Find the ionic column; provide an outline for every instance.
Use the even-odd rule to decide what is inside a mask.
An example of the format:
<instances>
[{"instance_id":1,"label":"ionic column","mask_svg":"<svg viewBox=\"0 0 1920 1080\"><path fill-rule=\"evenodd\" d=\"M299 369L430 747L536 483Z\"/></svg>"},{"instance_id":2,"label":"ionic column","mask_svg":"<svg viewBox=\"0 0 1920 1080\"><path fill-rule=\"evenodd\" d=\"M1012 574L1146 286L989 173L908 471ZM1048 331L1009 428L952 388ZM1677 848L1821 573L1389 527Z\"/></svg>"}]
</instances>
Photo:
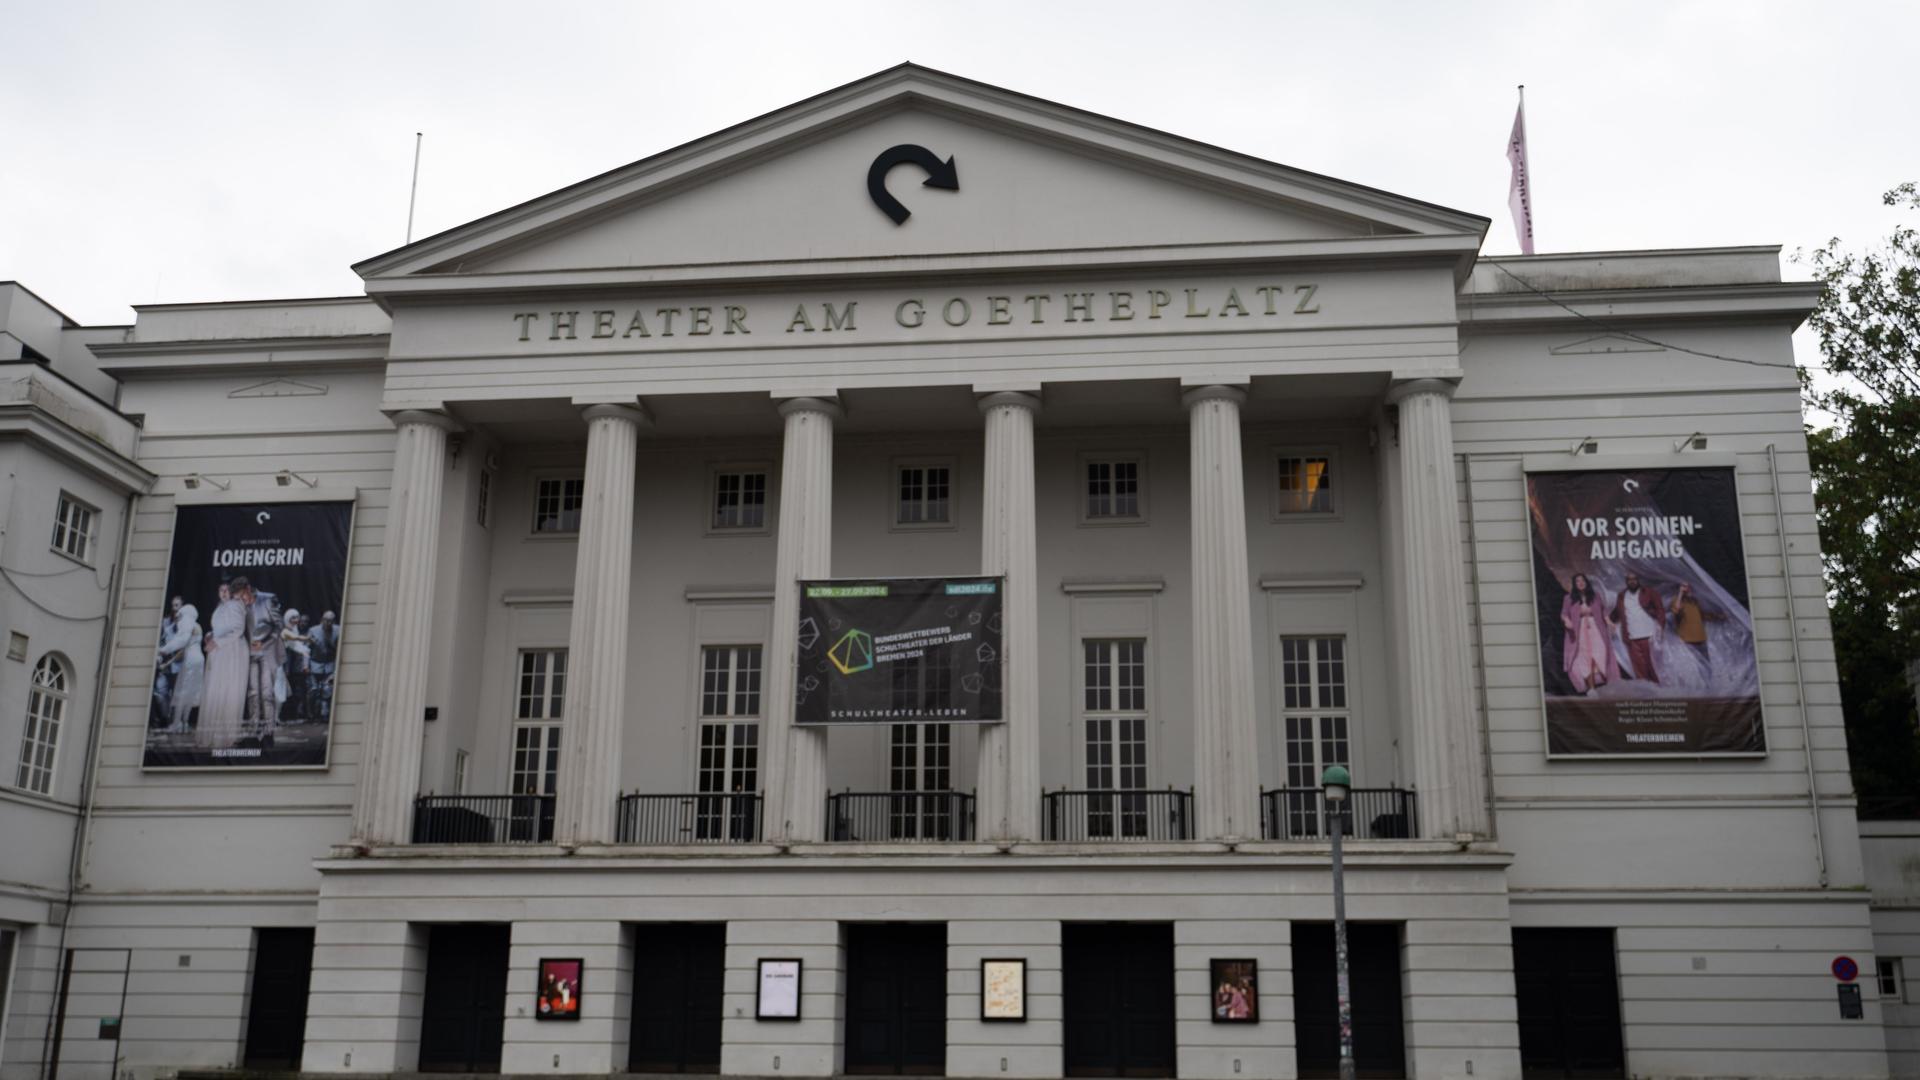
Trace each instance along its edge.
<instances>
[{"instance_id":1,"label":"ionic column","mask_svg":"<svg viewBox=\"0 0 1920 1080\"><path fill-rule=\"evenodd\" d=\"M763 723L767 769L766 835L774 842L816 841L824 838L827 732L816 729L797 729L793 724L799 600L797 581L828 576L831 568L833 426L842 413L838 403L830 398L802 397L783 400L778 408L785 421L772 624L765 676L766 706Z\"/></svg>"},{"instance_id":2,"label":"ionic column","mask_svg":"<svg viewBox=\"0 0 1920 1080\"><path fill-rule=\"evenodd\" d=\"M1193 720L1195 732L1195 817L1200 840L1259 839L1257 747L1253 686L1253 643L1240 415L1246 392L1233 386L1211 385L1188 390L1183 397L1190 420L1191 547L1193 602Z\"/></svg>"},{"instance_id":3,"label":"ionic column","mask_svg":"<svg viewBox=\"0 0 1920 1080\"><path fill-rule=\"evenodd\" d=\"M562 844L613 842L627 690L628 646L638 431L650 420L643 408L621 404L593 404L581 410L589 429L569 638L565 719L556 803L555 841Z\"/></svg>"},{"instance_id":4,"label":"ionic column","mask_svg":"<svg viewBox=\"0 0 1920 1080\"><path fill-rule=\"evenodd\" d=\"M982 573L1005 576L1001 646L1003 723L981 725L978 745L979 837L991 840L1028 840L1037 838L1039 787L1039 730L1036 506L1034 480L1034 420L1040 403L1037 395L999 391L982 396L978 404L985 416Z\"/></svg>"},{"instance_id":5,"label":"ionic column","mask_svg":"<svg viewBox=\"0 0 1920 1080\"><path fill-rule=\"evenodd\" d=\"M410 410L393 415L397 433L380 580L377 587L368 706L354 807L353 842L361 846L406 843L411 839L412 804L418 792L431 623L448 434L461 426L444 413Z\"/></svg>"},{"instance_id":6,"label":"ionic column","mask_svg":"<svg viewBox=\"0 0 1920 1080\"><path fill-rule=\"evenodd\" d=\"M1483 764L1471 693L1467 603L1451 432L1450 402L1454 384L1433 378L1395 383L1387 393L1387 404L1397 406L1401 488L1400 516L1406 650L1401 677L1408 681L1410 707L1405 730L1411 734L1421 833L1427 838L1452 838L1460 833L1488 834Z\"/></svg>"}]
</instances>

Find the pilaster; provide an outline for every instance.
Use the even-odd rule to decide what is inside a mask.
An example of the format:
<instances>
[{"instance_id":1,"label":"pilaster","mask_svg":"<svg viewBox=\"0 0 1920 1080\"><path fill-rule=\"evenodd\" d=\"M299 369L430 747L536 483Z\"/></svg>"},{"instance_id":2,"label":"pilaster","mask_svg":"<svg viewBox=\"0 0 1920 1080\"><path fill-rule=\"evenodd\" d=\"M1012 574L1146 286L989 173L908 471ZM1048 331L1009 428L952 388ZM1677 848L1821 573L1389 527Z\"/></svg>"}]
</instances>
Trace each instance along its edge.
<instances>
[{"instance_id":1,"label":"pilaster","mask_svg":"<svg viewBox=\"0 0 1920 1080\"><path fill-rule=\"evenodd\" d=\"M555 840L562 844L613 842L627 689L628 648L638 430L649 420L642 408L619 404L593 404L581 410L589 429L569 637L567 709L557 790Z\"/></svg>"},{"instance_id":2,"label":"pilaster","mask_svg":"<svg viewBox=\"0 0 1920 1080\"><path fill-rule=\"evenodd\" d=\"M784 399L779 407L785 426L776 550L775 592L766 677L765 745L768 768L766 834L773 842L816 841L824 838L827 732L793 726L800 580L829 576L831 568L832 470L834 422L843 414L837 401L817 396Z\"/></svg>"},{"instance_id":3,"label":"pilaster","mask_svg":"<svg viewBox=\"0 0 1920 1080\"><path fill-rule=\"evenodd\" d=\"M417 795L443 482L446 470L448 434L461 426L444 413L410 410L393 415L397 435L380 580L377 589L367 718L354 809L352 840L359 845L399 844L410 840L412 802Z\"/></svg>"},{"instance_id":4,"label":"pilaster","mask_svg":"<svg viewBox=\"0 0 1920 1080\"><path fill-rule=\"evenodd\" d=\"M1212 385L1189 390L1184 397L1190 424L1191 548L1193 591L1193 718L1195 734L1195 815L1199 840L1259 839L1257 741L1254 716L1252 627L1240 413L1246 392L1236 387Z\"/></svg>"},{"instance_id":5,"label":"pilaster","mask_svg":"<svg viewBox=\"0 0 1920 1080\"><path fill-rule=\"evenodd\" d=\"M979 405L985 416L982 536L982 573L1005 576L1002 619L1003 723L981 725L978 747L978 837L990 840L1038 839L1039 755L1038 624L1034 425L1040 402L1036 394L999 392L982 396Z\"/></svg>"},{"instance_id":6,"label":"pilaster","mask_svg":"<svg viewBox=\"0 0 1920 1080\"><path fill-rule=\"evenodd\" d=\"M1401 673L1410 689L1405 731L1411 736L1421 832L1427 838L1450 838L1463 833L1488 834L1483 763L1471 692L1466 591L1451 429L1452 384L1435 378L1395 383L1386 400L1398 408L1402 582L1406 649Z\"/></svg>"}]
</instances>

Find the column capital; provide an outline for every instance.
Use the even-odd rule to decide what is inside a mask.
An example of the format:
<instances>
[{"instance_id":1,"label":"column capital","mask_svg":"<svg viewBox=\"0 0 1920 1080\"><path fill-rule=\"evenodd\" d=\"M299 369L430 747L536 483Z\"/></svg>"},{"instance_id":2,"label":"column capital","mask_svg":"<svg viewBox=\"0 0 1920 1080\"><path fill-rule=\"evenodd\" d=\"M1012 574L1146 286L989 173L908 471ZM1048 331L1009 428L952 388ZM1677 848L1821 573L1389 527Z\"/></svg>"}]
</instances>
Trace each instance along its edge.
<instances>
[{"instance_id":1,"label":"column capital","mask_svg":"<svg viewBox=\"0 0 1920 1080\"><path fill-rule=\"evenodd\" d=\"M1182 406L1190 410L1199 403L1210 400L1222 400L1231 402L1237 406L1244 404L1248 396L1247 390L1243 387L1224 384L1211 384L1189 388L1182 393Z\"/></svg>"},{"instance_id":2,"label":"column capital","mask_svg":"<svg viewBox=\"0 0 1920 1080\"><path fill-rule=\"evenodd\" d=\"M1458 380L1446 378L1415 378L1396 381L1391 384L1386 394L1385 403L1389 405L1396 405L1407 397L1419 394L1438 394L1450 399L1457 392Z\"/></svg>"},{"instance_id":3,"label":"column capital","mask_svg":"<svg viewBox=\"0 0 1920 1080\"><path fill-rule=\"evenodd\" d=\"M643 405L623 403L592 403L578 406L583 420L590 422L600 418L609 418L626 420L640 427L647 427L652 425L652 417Z\"/></svg>"},{"instance_id":4,"label":"column capital","mask_svg":"<svg viewBox=\"0 0 1920 1080\"><path fill-rule=\"evenodd\" d=\"M818 412L838 421L846 414L836 395L816 395L779 398L777 408L781 417L788 417L799 412Z\"/></svg>"},{"instance_id":5,"label":"column capital","mask_svg":"<svg viewBox=\"0 0 1920 1080\"><path fill-rule=\"evenodd\" d=\"M464 425L446 413L438 410L414 409L405 409L389 413L389 418L396 428L409 425L431 426L450 433L464 431Z\"/></svg>"},{"instance_id":6,"label":"column capital","mask_svg":"<svg viewBox=\"0 0 1920 1080\"><path fill-rule=\"evenodd\" d=\"M1037 414L1041 406L1041 396L1038 392L1004 391L976 392L978 407L983 414L998 406L1017 406Z\"/></svg>"}]
</instances>

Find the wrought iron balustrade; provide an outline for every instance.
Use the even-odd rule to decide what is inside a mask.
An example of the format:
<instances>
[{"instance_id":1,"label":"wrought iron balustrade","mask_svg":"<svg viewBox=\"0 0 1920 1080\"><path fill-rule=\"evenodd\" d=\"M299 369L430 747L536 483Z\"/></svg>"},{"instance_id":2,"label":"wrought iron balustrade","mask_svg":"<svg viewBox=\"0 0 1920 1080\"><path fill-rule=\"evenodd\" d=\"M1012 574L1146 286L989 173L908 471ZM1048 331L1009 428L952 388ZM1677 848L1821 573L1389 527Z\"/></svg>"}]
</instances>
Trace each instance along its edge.
<instances>
[{"instance_id":1,"label":"wrought iron balustrade","mask_svg":"<svg viewBox=\"0 0 1920 1080\"><path fill-rule=\"evenodd\" d=\"M1045 840L1070 842L1122 840L1147 841L1176 841L1193 839L1192 790L1065 790L1042 793L1042 812Z\"/></svg>"},{"instance_id":2,"label":"wrought iron balustrade","mask_svg":"<svg viewBox=\"0 0 1920 1080\"><path fill-rule=\"evenodd\" d=\"M490 844L551 842L553 834L555 803L553 795L428 795L416 797L411 842L418 844Z\"/></svg>"},{"instance_id":3,"label":"wrought iron balustrade","mask_svg":"<svg viewBox=\"0 0 1920 1080\"><path fill-rule=\"evenodd\" d=\"M749 843L761 840L764 798L758 793L648 794L636 792L619 796L615 836L619 843L657 845Z\"/></svg>"},{"instance_id":4,"label":"wrought iron balustrade","mask_svg":"<svg viewBox=\"0 0 1920 1080\"><path fill-rule=\"evenodd\" d=\"M1416 793L1410 790L1352 788L1340 811L1343 836L1358 840L1412 839L1418 836ZM1262 815L1264 838L1278 840L1316 840L1330 837L1330 815L1334 812L1325 799L1324 790L1317 788L1268 790L1262 793Z\"/></svg>"},{"instance_id":5,"label":"wrought iron balustrade","mask_svg":"<svg viewBox=\"0 0 1920 1080\"><path fill-rule=\"evenodd\" d=\"M851 791L829 794L827 801L827 838L838 842L965 841L975 839L975 797L971 793L948 791L863 793Z\"/></svg>"}]
</instances>

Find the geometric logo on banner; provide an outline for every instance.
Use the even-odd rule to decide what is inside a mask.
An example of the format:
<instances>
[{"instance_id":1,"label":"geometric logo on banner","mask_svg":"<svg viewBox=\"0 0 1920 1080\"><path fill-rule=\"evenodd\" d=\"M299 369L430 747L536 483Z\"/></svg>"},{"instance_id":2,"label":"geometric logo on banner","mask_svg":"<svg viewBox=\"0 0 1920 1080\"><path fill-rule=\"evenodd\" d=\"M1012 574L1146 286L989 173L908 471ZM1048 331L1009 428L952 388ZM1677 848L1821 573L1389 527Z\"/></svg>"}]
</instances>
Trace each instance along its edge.
<instances>
[{"instance_id":1,"label":"geometric logo on banner","mask_svg":"<svg viewBox=\"0 0 1920 1080\"><path fill-rule=\"evenodd\" d=\"M828 657L844 676L871 669L874 665L873 641L871 635L854 628L840 638L828 651Z\"/></svg>"}]
</instances>

